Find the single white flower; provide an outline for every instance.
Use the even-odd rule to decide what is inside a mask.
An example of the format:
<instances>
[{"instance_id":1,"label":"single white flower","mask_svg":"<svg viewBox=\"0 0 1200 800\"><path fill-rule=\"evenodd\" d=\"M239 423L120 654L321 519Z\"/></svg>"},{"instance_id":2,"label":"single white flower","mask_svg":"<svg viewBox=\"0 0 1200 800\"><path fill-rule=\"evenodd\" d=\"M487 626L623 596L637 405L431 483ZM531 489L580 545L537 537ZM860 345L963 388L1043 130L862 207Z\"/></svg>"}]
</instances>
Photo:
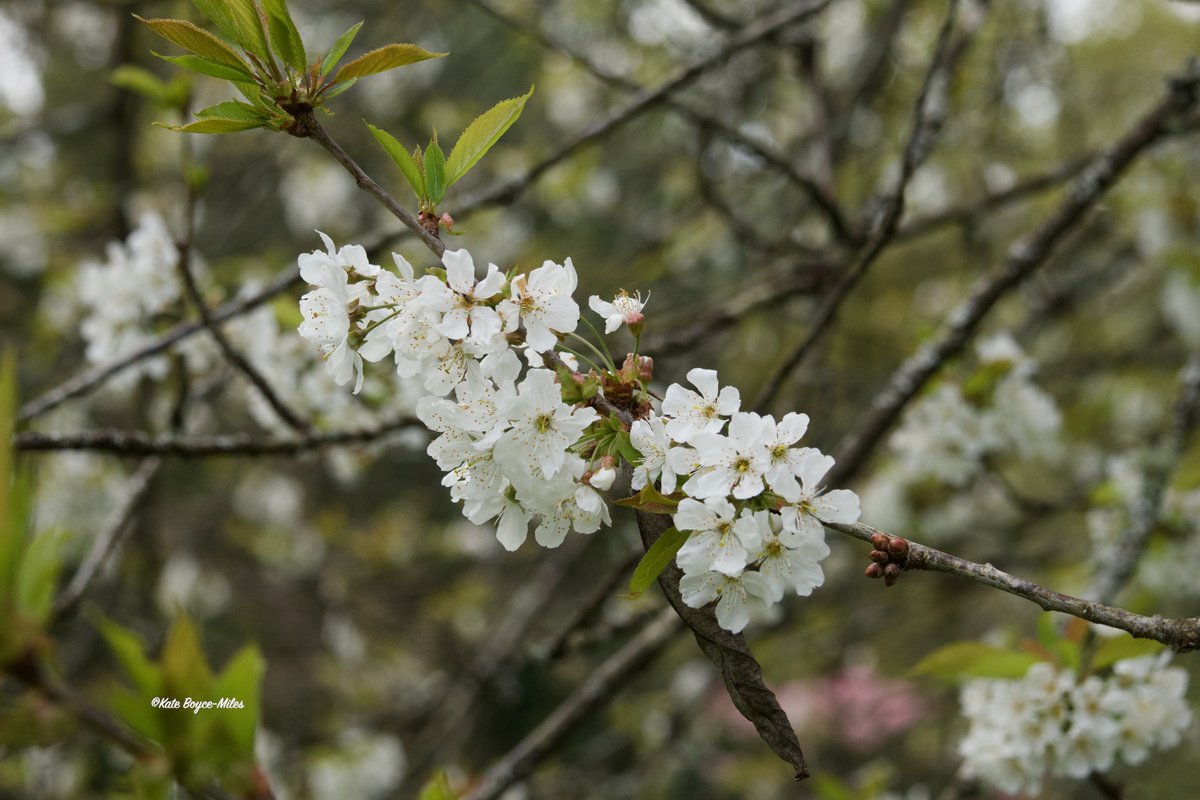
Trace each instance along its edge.
<instances>
[{"instance_id":1,"label":"single white flower","mask_svg":"<svg viewBox=\"0 0 1200 800\"><path fill-rule=\"evenodd\" d=\"M708 499L703 502L688 498L681 501L673 516L674 526L681 531L691 531L690 535L677 552L676 561L686 574L714 571L727 575L736 575L741 573L749 561L749 552L760 546L760 534L752 516L746 512L739 518L733 505L723 499Z\"/></svg>"},{"instance_id":2,"label":"single white flower","mask_svg":"<svg viewBox=\"0 0 1200 800\"><path fill-rule=\"evenodd\" d=\"M687 372L687 378L700 392L693 391L678 384L672 384L668 387L662 405L663 416L669 418L666 424L667 432L675 442L687 442L697 433L705 432L716 433L723 425L722 417L736 413L740 407L740 394L735 387L719 388L716 371L697 368Z\"/></svg>"},{"instance_id":3,"label":"single white flower","mask_svg":"<svg viewBox=\"0 0 1200 800\"><path fill-rule=\"evenodd\" d=\"M730 422L728 436L705 431L693 434L689 443L696 449L701 469L692 475L684 486L685 493L698 499L732 496L738 499L747 499L761 494L765 488L763 476L769 462L767 450L763 442L765 428L763 418L754 413L736 413Z\"/></svg>"},{"instance_id":4,"label":"single white flower","mask_svg":"<svg viewBox=\"0 0 1200 800\"><path fill-rule=\"evenodd\" d=\"M833 458L813 449L804 459L799 475L801 492L794 505L786 506L779 511L784 527L780 538L789 546L797 546L804 540L818 534L823 537L823 522L846 524L855 523L861 515L859 497L851 490L834 490L825 492L820 489L820 481L835 463Z\"/></svg>"},{"instance_id":5,"label":"single white flower","mask_svg":"<svg viewBox=\"0 0 1200 800\"><path fill-rule=\"evenodd\" d=\"M605 319L605 333L614 333L622 324L635 325L643 321L642 311L645 304L639 294L631 296L623 290L610 302L604 301L597 295L590 296L588 303L592 310Z\"/></svg>"},{"instance_id":6,"label":"single white flower","mask_svg":"<svg viewBox=\"0 0 1200 800\"><path fill-rule=\"evenodd\" d=\"M766 452L767 463L764 472L764 477L774 492L791 503L799 499L801 491L796 478L800 473L805 457L815 452L810 448L799 448L793 447L807 431L810 418L805 413L787 413L778 423L772 416L764 416L762 444Z\"/></svg>"},{"instance_id":7,"label":"single white flower","mask_svg":"<svg viewBox=\"0 0 1200 800\"><path fill-rule=\"evenodd\" d=\"M562 402L559 388L550 370L534 369L529 372L519 388L517 396L504 403L502 412L511 423L511 427L500 436L495 445L496 458L506 470L532 475L542 473L546 478L553 477L566 462L567 449L577 441L582 433L599 415L593 408L576 409Z\"/></svg>"},{"instance_id":8,"label":"single white flower","mask_svg":"<svg viewBox=\"0 0 1200 800\"><path fill-rule=\"evenodd\" d=\"M764 577L756 572L744 572L737 576L730 576L715 572L704 572L685 576L680 580L680 592L685 604L692 608L700 608L717 599L716 616L719 626L733 633L740 633L749 622L751 606L755 602L764 607L772 592Z\"/></svg>"},{"instance_id":9,"label":"single white flower","mask_svg":"<svg viewBox=\"0 0 1200 800\"><path fill-rule=\"evenodd\" d=\"M824 532L814 533L809 531L789 537L793 544L789 546L780 539L779 518L766 511L754 512L754 521L759 532L760 546L750 553L750 561L758 563L758 571L766 580L772 591L771 602L779 602L789 588L800 596L808 596L825 581L820 562L829 555L830 550L824 539Z\"/></svg>"},{"instance_id":10,"label":"single white flower","mask_svg":"<svg viewBox=\"0 0 1200 800\"><path fill-rule=\"evenodd\" d=\"M643 457L642 463L634 469L631 481L633 491L639 491L656 480L660 480L660 490L665 495L670 495L675 491L677 478L668 458L671 443L662 419L657 416L633 421L630 431L631 444Z\"/></svg>"},{"instance_id":11,"label":"single white flower","mask_svg":"<svg viewBox=\"0 0 1200 800\"><path fill-rule=\"evenodd\" d=\"M460 340L470 335L475 342L488 343L501 332L502 322L495 309L482 303L499 295L506 279L495 264L489 264L487 274L483 280L476 282L474 262L468 250L446 250L442 257L446 269L446 282L432 275L427 275L416 281L421 293L418 303L433 316L435 330L451 339Z\"/></svg>"},{"instance_id":12,"label":"single white flower","mask_svg":"<svg viewBox=\"0 0 1200 800\"><path fill-rule=\"evenodd\" d=\"M524 325L527 343L531 351L539 353L552 349L557 343L557 334L574 332L579 320L579 309L572 296L578 281L571 259L567 258L563 265L548 261L527 275L516 276L511 283L512 298L501 302L497 309L507 329L516 327L517 323Z\"/></svg>"}]
</instances>

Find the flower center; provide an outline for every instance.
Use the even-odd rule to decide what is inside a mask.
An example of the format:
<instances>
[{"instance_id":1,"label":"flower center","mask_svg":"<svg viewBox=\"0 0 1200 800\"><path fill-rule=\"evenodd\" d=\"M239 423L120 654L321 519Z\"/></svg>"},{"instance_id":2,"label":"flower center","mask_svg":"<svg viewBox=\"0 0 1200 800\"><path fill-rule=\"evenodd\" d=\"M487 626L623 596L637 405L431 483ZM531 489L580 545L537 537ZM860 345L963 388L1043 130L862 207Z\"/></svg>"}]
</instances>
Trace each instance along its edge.
<instances>
[{"instance_id":1,"label":"flower center","mask_svg":"<svg viewBox=\"0 0 1200 800\"><path fill-rule=\"evenodd\" d=\"M749 459L744 457L740 457L733 463L734 470L739 473L746 473L750 471L751 467L751 463Z\"/></svg>"},{"instance_id":2,"label":"flower center","mask_svg":"<svg viewBox=\"0 0 1200 800\"><path fill-rule=\"evenodd\" d=\"M535 428L539 433L545 433L553 428L554 418L553 414L549 413L544 413L535 418L534 424Z\"/></svg>"},{"instance_id":3,"label":"flower center","mask_svg":"<svg viewBox=\"0 0 1200 800\"><path fill-rule=\"evenodd\" d=\"M717 409L714 403L701 407L701 415L708 419L712 419L717 416Z\"/></svg>"}]
</instances>

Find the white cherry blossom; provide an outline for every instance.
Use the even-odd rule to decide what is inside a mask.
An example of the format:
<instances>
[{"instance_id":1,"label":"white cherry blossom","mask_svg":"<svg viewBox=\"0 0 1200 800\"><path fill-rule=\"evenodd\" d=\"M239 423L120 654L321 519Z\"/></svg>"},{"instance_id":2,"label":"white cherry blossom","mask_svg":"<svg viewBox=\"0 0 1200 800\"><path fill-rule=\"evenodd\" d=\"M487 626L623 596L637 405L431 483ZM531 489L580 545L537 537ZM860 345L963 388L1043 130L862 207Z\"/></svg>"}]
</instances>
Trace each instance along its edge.
<instances>
[{"instance_id":1,"label":"white cherry blossom","mask_svg":"<svg viewBox=\"0 0 1200 800\"><path fill-rule=\"evenodd\" d=\"M550 370L534 369L529 372L519 388L517 396L504 404L503 412L511 423L511 428L501 435L495 445L496 457L507 470L517 471L554 477L566 461L566 450L579 439L580 434L599 416L593 408L575 409L562 402L559 388Z\"/></svg>"},{"instance_id":2,"label":"white cherry blossom","mask_svg":"<svg viewBox=\"0 0 1200 800\"><path fill-rule=\"evenodd\" d=\"M722 417L730 416L740 409L740 394L735 387L719 387L717 373L712 370L697 368L687 372L687 378L699 391L694 391L674 383L668 387L662 405L663 416L669 418L666 424L667 432L675 442L688 442L696 433L720 431L724 423Z\"/></svg>"},{"instance_id":3,"label":"white cherry blossom","mask_svg":"<svg viewBox=\"0 0 1200 800\"><path fill-rule=\"evenodd\" d=\"M733 633L740 633L749 622L752 604L764 607L771 594L771 590L765 578L757 572L746 571L736 577L714 572L706 572L684 576L680 582L680 592L685 604L692 608L700 608L718 599L715 612L718 625Z\"/></svg>"},{"instance_id":4,"label":"white cherry blossom","mask_svg":"<svg viewBox=\"0 0 1200 800\"><path fill-rule=\"evenodd\" d=\"M635 325L643 320L642 311L645 305L641 298L640 293L636 295L630 295L623 290L610 302L605 301L596 295L590 296L588 303L590 308L601 317L605 318L605 333L614 333L622 324L629 325Z\"/></svg>"},{"instance_id":5,"label":"white cherry blossom","mask_svg":"<svg viewBox=\"0 0 1200 800\"><path fill-rule=\"evenodd\" d=\"M762 440L766 431L763 418L754 413L736 413L730 422L728 436L705 431L691 435L690 443L697 451L700 468L684 485L685 494L699 499L732 496L738 499L748 499L762 493L765 487L763 476L769 464L769 454Z\"/></svg>"},{"instance_id":6,"label":"white cherry blossom","mask_svg":"<svg viewBox=\"0 0 1200 800\"><path fill-rule=\"evenodd\" d=\"M631 445L643 456L643 461L633 470L631 484L634 491L639 491L656 480L660 480L660 489L663 494L669 495L675 491L677 478L668 458L671 443L662 419L657 416L633 421L630 431ZM692 471L696 465L692 465L688 472Z\"/></svg>"},{"instance_id":7,"label":"white cherry blossom","mask_svg":"<svg viewBox=\"0 0 1200 800\"><path fill-rule=\"evenodd\" d=\"M749 552L760 546L760 534L752 516L748 514L738 517L735 507L725 499L708 499L703 502L688 498L681 501L673 516L674 526L681 531L691 531L690 535L678 551L676 561L686 574L714 571L727 575L739 575L749 562Z\"/></svg>"},{"instance_id":8,"label":"white cherry blossom","mask_svg":"<svg viewBox=\"0 0 1200 800\"><path fill-rule=\"evenodd\" d=\"M579 320L579 309L572 296L578 281L571 259L567 258L563 265L548 260L526 276L518 276L511 282L512 298L500 303L497 309L507 329L516 327L517 322L524 326L527 344L532 351L540 353L551 349L557 344L557 334L574 332Z\"/></svg>"}]
</instances>

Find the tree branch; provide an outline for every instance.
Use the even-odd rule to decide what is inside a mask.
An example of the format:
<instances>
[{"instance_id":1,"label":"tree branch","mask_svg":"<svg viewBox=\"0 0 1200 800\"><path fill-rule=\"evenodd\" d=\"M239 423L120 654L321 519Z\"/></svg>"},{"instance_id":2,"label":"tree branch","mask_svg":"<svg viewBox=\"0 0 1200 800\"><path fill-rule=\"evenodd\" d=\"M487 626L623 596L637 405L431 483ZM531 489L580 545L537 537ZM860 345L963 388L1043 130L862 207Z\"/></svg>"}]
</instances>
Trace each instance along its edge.
<instances>
[{"instance_id":1,"label":"tree branch","mask_svg":"<svg viewBox=\"0 0 1200 800\"><path fill-rule=\"evenodd\" d=\"M141 432L116 430L97 430L73 434L26 432L14 436L15 449L27 452L82 450L105 452L123 456L170 456L184 458L223 456L268 456L291 455L332 447L368 444L397 431L409 428L424 428L418 420L403 416L372 428L311 433L302 437L287 439L264 439L241 434L198 436L153 435Z\"/></svg>"},{"instance_id":2,"label":"tree branch","mask_svg":"<svg viewBox=\"0 0 1200 800\"><path fill-rule=\"evenodd\" d=\"M822 301L810 322L808 334L767 380L753 403L753 408L761 412L774 398L793 371L801 365L832 326L836 316L846 298L890 242L895 233L904 211L906 189L915 171L929 154L936 128L940 128L941 111L934 111L934 107L943 104L952 71L974 29L963 34L958 44L953 45L959 0L950 0L934 53L912 113L911 131L903 153L901 168L894 188L875 220L872 233L838 282Z\"/></svg>"},{"instance_id":3,"label":"tree branch","mask_svg":"<svg viewBox=\"0 0 1200 800\"><path fill-rule=\"evenodd\" d=\"M868 455L909 402L938 370L968 343L981 322L998 301L1048 260L1061 240L1105 194L1139 155L1160 139L1175 132L1182 118L1196 106L1200 74L1200 65L1190 64L1181 76L1170 81L1167 95L1123 136L1091 160L1060 205L1040 227L1011 245L1004 266L995 274L978 280L967 299L947 316L940 331L895 371L885 387L875 398L863 422L845 435L836 450L836 464L827 478L831 484L843 484L863 466Z\"/></svg>"},{"instance_id":4,"label":"tree branch","mask_svg":"<svg viewBox=\"0 0 1200 800\"><path fill-rule=\"evenodd\" d=\"M640 632L592 671L586 680L531 732L522 739L504 756L484 773L479 782L464 795L461 800L494 800L510 787L528 775L582 720L605 704L627 683L629 678L661 651L679 629L679 621L672 609L664 609L650 620Z\"/></svg>"},{"instance_id":5,"label":"tree branch","mask_svg":"<svg viewBox=\"0 0 1200 800\"><path fill-rule=\"evenodd\" d=\"M1031 601L1046 611L1055 611L1123 630L1138 638L1152 639L1182 652L1200 649L1200 618L1168 618L1142 615L1098 602L1063 594L1027 580L1010 575L989 564L979 564L912 541L908 540L908 550L903 571L920 570L950 573ZM825 523L826 527L867 542L881 530L862 523L848 524Z\"/></svg>"}]
</instances>

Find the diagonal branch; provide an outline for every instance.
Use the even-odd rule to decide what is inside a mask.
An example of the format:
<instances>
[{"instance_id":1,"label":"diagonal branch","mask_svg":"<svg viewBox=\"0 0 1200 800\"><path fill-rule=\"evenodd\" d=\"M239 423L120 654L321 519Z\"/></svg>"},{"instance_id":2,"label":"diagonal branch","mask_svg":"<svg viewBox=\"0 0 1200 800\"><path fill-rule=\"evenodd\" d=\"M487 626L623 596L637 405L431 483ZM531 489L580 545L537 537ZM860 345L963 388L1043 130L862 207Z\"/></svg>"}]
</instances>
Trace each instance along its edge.
<instances>
[{"instance_id":1,"label":"diagonal branch","mask_svg":"<svg viewBox=\"0 0 1200 800\"><path fill-rule=\"evenodd\" d=\"M642 89L626 102L593 122L573 140L563 145L520 177L467 199L460 206L471 209L510 201L535 181L539 176L571 155L580 148L616 130L646 111L667 100L672 94L693 82L712 68L739 52L766 40L787 27L812 17L830 4L831 0L810 0L792 4L748 24L726 39L710 53L679 69L670 77L655 87Z\"/></svg>"},{"instance_id":2,"label":"diagonal branch","mask_svg":"<svg viewBox=\"0 0 1200 800\"><path fill-rule=\"evenodd\" d=\"M1200 649L1200 618L1168 618L1142 615L1094 601L1067 595L1006 573L989 564L979 564L939 550L908 540L908 549L904 571L919 570L951 573L1031 601L1047 611L1056 611L1126 631L1135 637L1151 639L1167 645L1180 652ZM862 523L846 524L826 523L826 527L867 542L882 531Z\"/></svg>"},{"instance_id":3,"label":"diagonal branch","mask_svg":"<svg viewBox=\"0 0 1200 800\"><path fill-rule=\"evenodd\" d=\"M495 800L514 784L526 776L587 716L602 706L627 683L628 679L662 650L679 630L678 619L673 611L665 609L650 620L642 630L589 674L588 678L531 732L486 772L475 786L463 796L461 800Z\"/></svg>"},{"instance_id":4,"label":"diagonal branch","mask_svg":"<svg viewBox=\"0 0 1200 800\"><path fill-rule=\"evenodd\" d=\"M114 430L98 430L72 434L28 432L18 434L13 438L16 450L28 452L83 450L103 452L132 457L161 456L192 458L221 456L250 457L293 455L333 447L369 444L399 430L422 427L419 421L406 415L371 428L310 433L301 437L285 439L264 439L241 434L206 436L154 435L141 432Z\"/></svg>"},{"instance_id":5,"label":"diagonal branch","mask_svg":"<svg viewBox=\"0 0 1200 800\"><path fill-rule=\"evenodd\" d=\"M800 189L826 218L835 236L843 242L853 239L853 234L836 200L827 188L801 172L785 157L728 124L715 115L686 101L668 95L662 101L667 107L685 117L694 124L711 130L732 144L754 155L771 169L781 174ZM527 27L493 6L488 0L468 0L474 5L507 27L549 49L562 54L603 82L629 92L646 92L645 88L573 51L565 44L538 29Z\"/></svg>"},{"instance_id":6,"label":"diagonal branch","mask_svg":"<svg viewBox=\"0 0 1200 800\"><path fill-rule=\"evenodd\" d=\"M810 323L808 334L767 380L753 403L754 408L761 411L771 402L793 371L802 365L832 324L844 301L893 238L904 210L906 189L914 173L930 152L935 132L939 127L951 73L975 29L970 27L956 40L954 36L959 0L951 0L937 40L936 49L913 110L910 135L904 150L900 172L890 196L877 216L870 236L838 282L822 301Z\"/></svg>"},{"instance_id":7,"label":"diagonal branch","mask_svg":"<svg viewBox=\"0 0 1200 800\"><path fill-rule=\"evenodd\" d=\"M1131 507L1129 525L1117 543L1113 552L1096 577L1086 595L1101 602L1112 602L1133 575L1161 513L1164 495L1195 428L1200 400L1200 353L1193 353L1180 376L1180 391L1175 406L1170 431L1152 454L1143 475L1142 491Z\"/></svg>"},{"instance_id":8,"label":"diagonal branch","mask_svg":"<svg viewBox=\"0 0 1200 800\"><path fill-rule=\"evenodd\" d=\"M836 451L837 462L827 479L832 485L843 484L863 466L868 456L907 404L942 366L968 343L988 312L1007 294L1049 259L1059 242L1082 221L1086 213L1101 199L1139 155L1159 140L1177 131L1179 123L1197 104L1200 81L1200 64L1191 64L1180 77L1170 81L1167 95L1123 136L1091 160L1058 208L1035 230L1012 245L1000 271L977 282L967 299L947 316L940 331L895 371L886 385L875 398L863 421L843 437Z\"/></svg>"}]
</instances>

